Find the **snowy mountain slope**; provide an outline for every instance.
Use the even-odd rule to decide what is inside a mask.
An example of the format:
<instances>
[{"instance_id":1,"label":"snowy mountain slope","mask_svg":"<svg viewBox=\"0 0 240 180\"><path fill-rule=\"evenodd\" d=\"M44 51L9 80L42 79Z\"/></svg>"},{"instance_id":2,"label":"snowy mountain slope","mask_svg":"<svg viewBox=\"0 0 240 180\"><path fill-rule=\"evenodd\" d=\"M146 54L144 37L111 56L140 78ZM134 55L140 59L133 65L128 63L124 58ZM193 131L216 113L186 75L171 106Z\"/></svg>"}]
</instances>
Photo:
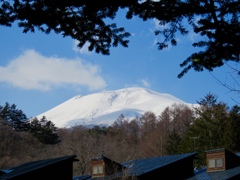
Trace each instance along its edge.
<instances>
[{"instance_id":1,"label":"snowy mountain slope","mask_svg":"<svg viewBox=\"0 0 240 180\"><path fill-rule=\"evenodd\" d=\"M141 116L145 111L150 111L158 115L168 106L170 106L175 103L188 104L175 97L168 94L157 93L157 92L147 89L133 87L135 88L130 88L122 89L114 91L107 91L88 95L84 96L76 96L46 112L42 113L36 117L40 119L42 116L46 116L48 120L50 120L58 127L71 127L77 125L84 125L88 126L95 125L104 125L109 126L122 114L127 118L131 119L137 116ZM191 106L190 104L187 105Z\"/></svg>"}]
</instances>

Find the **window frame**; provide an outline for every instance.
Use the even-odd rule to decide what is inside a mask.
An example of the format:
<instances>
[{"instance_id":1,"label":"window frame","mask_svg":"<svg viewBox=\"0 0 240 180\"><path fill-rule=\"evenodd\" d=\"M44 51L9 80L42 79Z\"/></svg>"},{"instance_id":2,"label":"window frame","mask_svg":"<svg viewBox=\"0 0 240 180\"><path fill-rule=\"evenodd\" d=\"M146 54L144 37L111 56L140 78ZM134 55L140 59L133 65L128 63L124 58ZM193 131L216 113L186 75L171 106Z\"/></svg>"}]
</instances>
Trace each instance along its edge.
<instances>
[{"instance_id":1,"label":"window frame","mask_svg":"<svg viewBox=\"0 0 240 180\"><path fill-rule=\"evenodd\" d=\"M104 172L104 165L94 165L92 168L92 174L94 175L103 174Z\"/></svg>"},{"instance_id":2,"label":"window frame","mask_svg":"<svg viewBox=\"0 0 240 180\"><path fill-rule=\"evenodd\" d=\"M223 168L224 166L224 158L215 158L211 159L208 159L208 167L209 169L216 168Z\"/></svg>"}]
</instances>

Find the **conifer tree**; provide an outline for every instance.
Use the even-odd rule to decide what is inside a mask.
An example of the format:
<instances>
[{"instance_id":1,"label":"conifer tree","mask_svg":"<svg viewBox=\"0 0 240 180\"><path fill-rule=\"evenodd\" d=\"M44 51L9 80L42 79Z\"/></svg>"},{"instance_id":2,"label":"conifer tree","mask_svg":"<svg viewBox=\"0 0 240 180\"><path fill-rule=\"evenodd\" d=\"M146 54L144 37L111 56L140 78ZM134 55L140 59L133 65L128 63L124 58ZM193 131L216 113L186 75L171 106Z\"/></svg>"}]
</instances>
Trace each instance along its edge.
<instances>
[{"instance_id":1,"label":"conifer tree","mask_svg":"<svg viewBox=\"0 0 240 180\"><path fill-rule=\"evenodd\" d=\"M234 152L239 152L240 150L240 107L237 105L236 105L232 107L229 113L228 121L227 121L225 129L224 136L225 147L233 151Z\"/></svg>"},{"instance_id":2,"label":"conifer tree","mask_svg":"<svg viewBox=\"0 0 240 180\"><path fill-rule=\"evenodd\" d=\"M60 142L59 137L56 132L57 132L57 128L55 126L52 122L47 120L45 116L44 116L39 120L36 118L30 121L30 131L28 131L41 142L45 144L55 144L59 142Z\"/></svg>"},{"instance_id":3,"label":"conifer tree","mask_svg":"<svg viewBox=\"0 0 240 180\"><path fill-rule=\"evenodd\" d=\"M181 142L181 138L177 132L175 131L173 131L168 137L168 139L165 146L167 147L165 147L166 149L166 154L170 155L177 154L181 153L180 146Z\"/></svg>"},{"instance_id":4,"label":"conifer tree","mask_svg":"<svg viewBox=\"0 0 240 180\"><path fill-rule=\"evenodd\" d=\"M27 117L23 112L23 111L16 108L18 107L14 104L10 105L7 101L3 107L0 107L0 115L1 119L5 121L5 123L12 127L13 130L18 131L27 131L28 127L27 126Z\"/></svg>"},{"instance_id":5,"label":"conifer tree","mask_svg":"<svg viewBox=\"0 0 240 180\"><path fill-rule=\"evenodd\" d=\"M199 159L198 165L205 165L205 151L218 148L222 148L225 144L224 138L224 134L226 130L226 125L228 121L228 109L226 104L221 102L217 102L217 97L211 94L207 94L199 103L201 108L196 109L197 113L197 117L186 133L183 137L183 141L181 145L181 150L184 152L192 152L195 148L198 153Z\"/></svg>"}]
</instances>

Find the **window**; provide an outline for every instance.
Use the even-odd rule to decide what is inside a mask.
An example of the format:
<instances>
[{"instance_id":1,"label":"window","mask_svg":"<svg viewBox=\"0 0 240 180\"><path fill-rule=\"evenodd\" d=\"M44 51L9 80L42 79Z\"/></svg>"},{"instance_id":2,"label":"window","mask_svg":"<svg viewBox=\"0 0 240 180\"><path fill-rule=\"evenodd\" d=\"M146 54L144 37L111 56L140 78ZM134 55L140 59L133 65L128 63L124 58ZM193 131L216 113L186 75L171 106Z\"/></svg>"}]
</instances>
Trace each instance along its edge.
<instances>
[{"instance_id":1,"label":"window","mask_svg":"<svg viewBox=\"0 0 240 180\"><path fill-rule=\"evenodd\" d=\"M216 159L216 167L223 167L223 159Z\"/></svg>"},{"instance_id":2,"label":"window","mask_svg":"<svg viewBox=\"0 0 240 180\"><path fill-rule=\"evenodd\" d=\"M103 165L95 165L97 166L93 166L93 174L102 174L103 172Z\"/></svg>"},{"instance_id":3,"label":"window","mask_svg":"<svg viewBox=\"0 0 240 180\"><path fill-rule=\"evenodd\" d=\"M210 159L208 162L208 167L210 168L214 168L215 166L215 159Z\"/></svg>"},{"instance_id":4,"label":"window","mask_svg":"<svg viewBox=\"0 0 240 180\"><path fill-rule=\"evenodd\" d=\"M223 167L223 159L209 159L208 162L208 167L211 168L215 168L218 167L216 168Z\"/></svg>"}]
</instances>

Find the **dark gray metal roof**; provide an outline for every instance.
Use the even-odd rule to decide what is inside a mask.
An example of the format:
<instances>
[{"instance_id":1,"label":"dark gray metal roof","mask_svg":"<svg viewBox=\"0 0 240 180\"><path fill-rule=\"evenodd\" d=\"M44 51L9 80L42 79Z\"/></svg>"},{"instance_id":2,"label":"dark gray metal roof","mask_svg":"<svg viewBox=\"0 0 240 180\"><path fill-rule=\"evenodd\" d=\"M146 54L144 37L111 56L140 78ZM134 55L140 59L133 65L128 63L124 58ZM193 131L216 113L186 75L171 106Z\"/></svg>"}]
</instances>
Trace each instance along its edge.
<instances>
[{"instance_id":1,"label":"dark gray metal roof","mask_svg":"<svg viewBox=\"0 0 240 180\"><path fill-rule=\"evenodd\" d=\"M194 173L195 175L187 180L224 180L232 178L240 175L240 166L238 166L236 167L222 171L208 172L206 171L206 167L204 167L200 169L195 170ZM224 148L220 148L220 149L209 150L205 152L211 152L222 151L224 150L229 152L233 154L235 153L233 153ZM240 154L240 153L236 153L236 154L239 158Z\"/></svg>"},{"instance_id":2,"label":"dark gray metal roof","mask_svg":"<svg viewBox=\"0 0 240 180\"><path fill-rule=\"evenodd\" d=\"M198 153L192 153L182 154L166 156L150 158L134 160L123 163L123 165L127 167L131 176L138 176L145 173L158 169L167 165L178 161L192 156L194 156Z\"/></svg>"},{"instance_id":3,"label":"dark gray metal roof","mask_svg":"<svg viewBox=\"0 0 240 180\"><path fill-rule=\"evenodd\" d=\"M115 177L113 178L120 177L121 177L125 174L123 173L127 173L128 176L139 176L146 173L153 171L153 170L161 168L172 163L174 163L180 160L182 160L186 158L193 157L198 153L195 152L193 153L182 154L166 156L149 158L133 160L126 162L125 162L121 164L127 168L125 170L128 172L119 172L109 176L107 176L103 178L94 178L97 179L111 179L111 177ZM75 179L76 180L86 180L84 179L80 179L85 177L81 176L80 176ZM86 179L92 179L90 175L89 174L89 178Z\"/></svg>"},{"instance_id":4,"label":"dark gray metal roof","mask_svg":"<svg viewBox=\"0 0 240 180\"><path fill-rule=\"evenodd\" d=\"M239 176L240 174L240 166L237 166L237 167L229 169L223 171L209 172L206 171L206 167L202 168L203 169L197 170L195 171L195 175L187 180L224 180L232 178L236 176Z\"/></svg>"},{"instance_id":5,"label":"dark gray metal roof","mask_svg":"<svg viewBox=\"0 0 240 180\"><path fill-rule=\"evenodd\" d=\"M0 175L0 179L12 178L13 177L38 169L42 168L55 163L69 159L75 160L73 159L77 156L75 155L69 155L71 156L66 156L58 158L49 159L36 161L23 164L12 168L7 170L5 170L5 172L9 172L2 175Z\"/></svg>"},{"instance_id":6,"label":"dark gray metal roof","mask_svg":"<svg viewBox=\"0 0 240 180\"><path fill-rule=\"evenodd\" d=\"M228 179L232 178L236 176L240 176L240 166L238 166L236 167L222 171L208 172L206 167L201 168L194 171L194 176L188 179L189 180L203 180L201 179L208 180L221 180ZM207 151L205 152L213 152L220 151L224 150L229 152L231 152L223 148L220 149L216 149ZM236 153L236 155L240 157L240 153Z\"/></svg>"}]
</instances>

